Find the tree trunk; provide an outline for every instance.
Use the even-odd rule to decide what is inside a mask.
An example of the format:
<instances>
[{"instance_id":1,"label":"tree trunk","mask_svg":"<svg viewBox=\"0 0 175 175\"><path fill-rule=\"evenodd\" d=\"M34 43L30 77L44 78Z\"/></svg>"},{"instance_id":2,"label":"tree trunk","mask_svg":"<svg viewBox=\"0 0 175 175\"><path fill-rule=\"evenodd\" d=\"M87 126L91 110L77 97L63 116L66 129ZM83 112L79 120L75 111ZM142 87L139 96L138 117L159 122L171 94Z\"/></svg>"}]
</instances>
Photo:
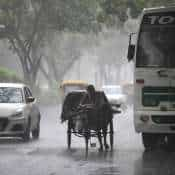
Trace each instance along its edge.
<instances>
[{"instance_id":1,"label":"tree trunk","mask_svg":"<svg viewBox=\"0 0 175 175\"><path fill-rule=\"evenodd\" d=\"M12 45L14 50L17 54L20 60L21 66L23 71L23 75L25 83L29 85L32 89L35 89L36 87L36 83L38 72L40 67L41 57L37 57L36 54L32 54L32 58L29 54L31 53L26 50L24 42L21 41L19 37L15 35L17 37L13 38L9 38L9 40ZM36 50L35 51L36 53Z\"/></svg>"}]
</instances>

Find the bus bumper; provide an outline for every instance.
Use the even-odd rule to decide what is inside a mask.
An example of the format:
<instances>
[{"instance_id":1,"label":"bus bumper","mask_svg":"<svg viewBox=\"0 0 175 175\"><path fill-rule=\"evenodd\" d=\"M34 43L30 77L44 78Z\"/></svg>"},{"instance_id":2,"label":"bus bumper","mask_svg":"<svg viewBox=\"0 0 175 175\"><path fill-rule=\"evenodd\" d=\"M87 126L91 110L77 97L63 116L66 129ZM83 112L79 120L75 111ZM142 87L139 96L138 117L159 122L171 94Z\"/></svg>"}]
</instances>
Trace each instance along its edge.
<instances>
[{"instance_id":1,"label":"bus bumper","mask_svg":"<svg viewBox=\"0 0 175 175\"><path fill-rule=\"evenodd\" d=\"M165 111L167 112L159 111L135 111L134 116L134 124L136 132L141 133L175 133L175 111Z\"/></svg>"}]
</instances>

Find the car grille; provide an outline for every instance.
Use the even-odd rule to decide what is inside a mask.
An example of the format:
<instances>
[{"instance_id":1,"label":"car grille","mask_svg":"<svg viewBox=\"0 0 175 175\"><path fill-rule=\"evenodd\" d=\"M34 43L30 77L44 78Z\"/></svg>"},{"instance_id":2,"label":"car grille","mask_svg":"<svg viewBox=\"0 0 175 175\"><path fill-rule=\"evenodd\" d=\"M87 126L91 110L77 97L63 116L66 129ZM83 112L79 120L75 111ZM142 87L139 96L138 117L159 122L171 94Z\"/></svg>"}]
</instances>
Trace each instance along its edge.
<instances>
[{"instance_id":1,"label":"car grille","mask_svg":"<svg viewBox=\"0 0 175 175\"><path fill-rule=\"evenodd\" d=\"M0 118L0 131L4 131L8 123L8 119L6 118Z\"/></svg>"},{"instance_id":2,"label":"car grille","mask_svg":"<svg viewBox=\"0 0 175 175\"><path fill-rule=\"evenodd\" d=\"M15 124L11 130L14 131L23 131L24 129L22 125L20 124L16 124L16 126Z\"/></svg>"},{"instance_id":3,"label":"car grille","mask_svg":"<svg viewBox=\"0 0 175 175\"><path fill-rule=\"evenodd\" d=\"M152 121L158 124L174 124L175 122L175 115L162 115L164 116L157 115L153 115L152 117Z\"/></svg>"}]
</instances>

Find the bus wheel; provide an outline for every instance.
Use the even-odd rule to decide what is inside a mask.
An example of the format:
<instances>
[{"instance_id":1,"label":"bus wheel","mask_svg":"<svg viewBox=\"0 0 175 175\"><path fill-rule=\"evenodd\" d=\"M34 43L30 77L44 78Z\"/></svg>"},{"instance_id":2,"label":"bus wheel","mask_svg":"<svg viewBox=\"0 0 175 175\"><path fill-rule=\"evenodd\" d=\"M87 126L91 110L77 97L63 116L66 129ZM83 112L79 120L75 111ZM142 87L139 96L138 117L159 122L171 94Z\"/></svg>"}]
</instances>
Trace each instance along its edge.
<instances>
[{"instance_id":1,"label":"bus wheel","mask_svg":"<svg viewBox=\"0 0 175 175\"><path fill-rule=\"evenodd\" d=\"M173 150L174 152L175 148L175 134L171 134L167 135L167 143L168 149Z\"/></svg>"},{"instance_id":2,"label":"bus wheel","mask_svg":"<svg viewBox=\"0 0 175 175\"><path fill-rule=\"evenodd\" d=\"M157 146L159 138L159 135L158 134L148 133L142 133L142 140L145 150L152 150Z\"/></svg>"}]
</instances>

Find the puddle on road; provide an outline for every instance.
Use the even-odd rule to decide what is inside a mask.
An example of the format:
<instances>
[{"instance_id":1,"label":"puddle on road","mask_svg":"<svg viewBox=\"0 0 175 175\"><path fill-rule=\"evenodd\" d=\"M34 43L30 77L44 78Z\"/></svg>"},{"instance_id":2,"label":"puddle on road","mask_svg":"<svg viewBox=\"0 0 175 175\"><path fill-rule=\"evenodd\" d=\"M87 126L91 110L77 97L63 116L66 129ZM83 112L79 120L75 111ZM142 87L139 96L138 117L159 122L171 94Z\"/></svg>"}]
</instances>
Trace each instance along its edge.
<instances>
[{"instance_id":1,"label":"puddle on road","mask_svg":"<svg viewBox=\"0 0 175 175\"><path fill-rule=\"evenodd\" d=\"M25 153L31 156L39 156L37 155L42 156L57 156L57 154L61 151L56 147L57 148L53 147L49 147L51 148L45 147L47 148L43 148L35 147L37 148L33 148L23 149L25 150L22 152L27 151Z\"/></svg>"},{"instance_id":2,"label":"puddle on road","mask_svg":"<svg viewBox=\"0 0 175 175\"><path fill-rule=\"evenodd\" d=\"M73 148L75 149L66 150L66 149L62 152L62 156L65 156L71 158L76 161L80 161L85 160L83 161L98 162L105 162L112 163L114 161L114 157L117 156L117 152L115 151L111 152L111 151L98 152L97 150L89 150L89 152L87 156L86 157L85 149L81 148Z\"/></svg>"},{"instance_id":3,"label":"puddle on road","mask_svg":"<svg viewBox=\"0 0 175 175\"><path fill-rule=\"evenodd\" d=\"M120 175L120 171L119 171L118 167L112 166L111 167L101 168L98 169L89 173L88 175Z\"/></svg>"}]
</instances>

